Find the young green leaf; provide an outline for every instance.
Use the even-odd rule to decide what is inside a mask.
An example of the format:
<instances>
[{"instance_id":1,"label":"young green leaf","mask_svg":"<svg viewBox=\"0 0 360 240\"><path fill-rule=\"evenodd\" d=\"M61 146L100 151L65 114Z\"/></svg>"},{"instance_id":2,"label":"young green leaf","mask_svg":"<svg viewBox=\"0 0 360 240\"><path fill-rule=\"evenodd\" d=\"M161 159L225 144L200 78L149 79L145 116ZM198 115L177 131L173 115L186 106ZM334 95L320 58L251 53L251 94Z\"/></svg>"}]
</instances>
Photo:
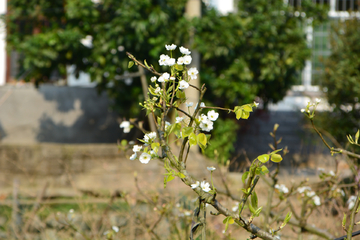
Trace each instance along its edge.
<instances>
[{"instance_id":1,"label":"young green leaf","mask_svg":"<svg viewBox=\"0 0 360 240\"><path fill-rule=\"evenodd\" d=\"M263 154L259 156L258 155L258 160L263 163L265 163L269 161L269 155L267 154Z\"/></svg>"},{"instance_id":2,"label":"young green leaf","mask_svg":"<svg viewBox=\"0 0 360 240\"><path fill-rule=\"evenodd\" d=\"M197 135L197 142L199 146L203 148L204 147L206 147L207 141L206 135L203 133L201 133Z\"/></svg>"},{"instance_id":3,"label":"young green leaf","mask_svg":"<svg viewBox=\"0 0 360 240\"><path fill-rule=\"evenodd\" d=\"M255 191L253 191L251 195L251 204L254 208L258 208L258 200L257 195Z\"/></svg>"},{"instance_id":4,"label":"young green leaf","mask_svg":"<svg viewBox=\"0 0 360 240\"><path fill-rule=\"evenodd\" d=\"M249 171L247 171L243 173L242 177L242 181L244 184L249 174Z\"/></svg>"},{"instance_id":5,"label":"young green leaf","mask_svg":"<svg viewBox=\"0 0 360 240\"><path fill-rule=\"evenodd\" d=\"M182 136L183 138L188 137L192 132L193 134L193 128L191 127L184 127L182 130Z\"/></svg>"},{"instance_id":6,"label":"young green leaf","mask_svg":"<svg viewBox=\"0 0 360 240\"><path fill-rule=\"evenodd\" d=\"M267 167L263 165L262 167L261 165L261 170L260 174L263 175L267 174L268 172L269 174L269 171Z\"/></svg>"},{"instance_id":7,"label":"young green leaf","mask_svg":"<svg viewBox=\"0 0 360 240\"><path fill-rule=\"evenodd\" d=\"M193 146L197 144L196 136L195 133L192 132L189 136L189 140L190 146Z\"/></svg>"},{"instance_id":8,"label":"young green leaf","mask_svg":"<svg viewBox=\"0 0 360 240\"><path fill-rule=\"evenodd\" d=\"M134 64L134 62L133 61L129 61L128 66L128 68L131 68Z\"/></svg>"},{"instance_id":9,"label":"young green leaf","mask_svg":"<svg viewBox=\"0 0 360 240\"><path fill-rule=\"evenodd\" d=\"M277 154L272 154L271 157L271 161L277 163L281 162L282 160L282 159L281 155Z\"/></svg>"}]
</instances>

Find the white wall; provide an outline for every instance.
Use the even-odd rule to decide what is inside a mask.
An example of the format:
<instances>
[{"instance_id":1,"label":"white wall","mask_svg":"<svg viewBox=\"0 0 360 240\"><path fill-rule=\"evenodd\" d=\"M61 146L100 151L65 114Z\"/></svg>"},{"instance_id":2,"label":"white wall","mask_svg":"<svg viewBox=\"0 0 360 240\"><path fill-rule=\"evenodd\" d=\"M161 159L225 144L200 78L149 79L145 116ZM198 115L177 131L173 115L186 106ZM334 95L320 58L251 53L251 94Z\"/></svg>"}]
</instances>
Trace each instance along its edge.
<instances>
[{"instance_id":1,"label":"white wall","mask_svg":"<svg viewBox=\"0 0 360 240\"><path fill-rule=\"evenodd\" d=\"M5 84L6 80L6 44L5 39L6 35L6 31L4 22L0 20L0 86ZM0 14L2 14L6 13L7 1L5 0L1 0L0 3Z\"/></svg>"}]
</instances>

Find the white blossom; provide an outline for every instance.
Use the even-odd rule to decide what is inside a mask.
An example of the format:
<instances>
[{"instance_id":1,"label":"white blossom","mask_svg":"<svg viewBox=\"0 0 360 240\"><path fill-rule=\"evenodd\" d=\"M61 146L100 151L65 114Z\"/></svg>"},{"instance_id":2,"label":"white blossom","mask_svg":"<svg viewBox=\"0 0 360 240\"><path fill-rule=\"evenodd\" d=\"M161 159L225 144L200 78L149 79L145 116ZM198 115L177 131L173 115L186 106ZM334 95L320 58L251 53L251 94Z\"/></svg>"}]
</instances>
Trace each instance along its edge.
<instances>
[{"instance_id":1,"label":"white blossom","mask_svg":"<svg viewBox=\"0 0 360 240\"><path fill-rule=\"evenodd\" d=\"M320 103L321 101L321 99L317 98L315 99L316 103Z\"/></svg>"},{"instance_id":2,"label":"white blossom","mask_svg":"<svg viewBox=\"0 0 360 240\"><path fill-rule=\"evenodd\" d=\"M165 80L163 76L161 76L156 80L159 82L165 82Z\"/></svg>"},{"instance_id":3,"label":"white blossom","mask_svg":"<svg viewBox=\"0 0 360 240\"><path fill-rule=\"evenodd\" d=\"M179 89L185 89L189 87L189 82L188 84L185 80L181 80L179 83Z\"/></svg>"},{"instance_id":4,"label":"white blossom","mask_svg":"<svg viewBox=\"0 0 360 240\"><path fill-rule=\"evenodd\" d=\"M171 123L167 121L165 121L165 132L170 125L171 127Z\"/></svg>"},{"instance_id":5,"label":"white blossom","mask_svg":"<svg viewBox=\"0 0 360 240\"><path fill-rule=\"evenodd\" d=\"M184 120L184 117L176 117L176 123L179 123Z\"/></svg>"},{"instance_id":6,"label":"white blossom","mask_svg":"<svg viewBox=\"0 0 360 240\"><path fill-rule=\"evenodd\" d=\"M171 80L175 80L176 78L174 76L170 76L169 80L170 79Z\"/></svg>"},{"instance_id":7,"label":"white blossom","mask_svg":"<svg viewBox=\"0 0 360 240\"><path fill-rule=\"evenodd\" d=\"M187 55L183 57L183 60L185 65L189 65L191 63L192 59L193 58L189 55Z\"/></svg>"},{"instance_id":8,"label":"white blossom","mask_svg":"<svg viewBox=\"0 0 360 240\"><path fill-rule=\"evenodd\" d=\"M146 134L145 133L143 140L147 143L148 143L156 138L156 132L151 132Z\"/></svg>"},{"instance_id":9,"label":"white blossom","mask_svg":"<svg viewBox=\"0 0 360 240\"><path fill-rule=\"evenodd\" d=\"M176 62L177 61L173 58L169 58L168 60L167 58L166 65L169 66L173 66Z\"/></svg>"},{"instance_id":10,"label":"white blossom","mask_svg":"<svg viewBox=\"0 0 360 240\"><path fill-rule=\"evenodd\" d=\"M119 232L119 227L115 226L112 226L113 231L117 232L115 233Z\"/></svg>"},{"instance_id":11,"label":"white blossom","mask_svg":"<svg viewBox=\"0 0 360 240\"><path fill-rule=\"evenodd\" d=\"M160 56L159 64L160 66L164 65L164 67L167 63L168 59L170 59L170 56L163 54Z\"/></svg>"},{"instance_id":12,"label":"white blossom","mask_svg":"<svg viewBox=\"0 0 360 240\"><path fill-rule=\"evenodd\" d=\"M233 212L237 212L238 210L238 204L234 206L233 205L232 210Z\"/></svg>"},{"instance_id":13,"label":"white blossom","mask_svg":"<svg viewBox=\"0 0 360 240\"><path fill-rule=\"evenodd\" d=\"M200 107L205 107L205 103L203 102L201 102L200 105ZM195 111L197 109L198 105L198 103L197 103L194 109Z\"/></svg>"},{"instance_id":14,"label":"white blossom","mask_svg":"<svg viewBox=\"0 0 360 240\"><path fill-rule=\"evenodd\" d=\"M192 107L193 106L193 102L192 102L187 103L186 101L186 106L188 107Z\"/></svg>"},{"instance_id":15,"label":"white blossom","mask_svg":"<svg viewBox=\"0 0 360 240\"><path fill-rule=\"evenodd\" d=\"M311 191L311 188L307 186L303 186L305 187L300 187L297 189L299 193L302 193L306 191Z\"/></svg>"},{"instance_id":16,"label":"white blossom","mask_svg":"<svg viewBox=\"0 0 360 240\"><path fill-rule=\"evenodd\" d=\"M151 155L150 155L147 153L143 152L140 156L139 161L144 164L147 164L151 159Z\"/></svg>"},{"instance_id":17,"label":"white blossom","mask_svg":"<svg viewBox=\"0 0 360 240\"><path fill-rule=\"evenodd\" d=\"M314 191L310 191L306 193L307 196L311 198L312 197L316 195Z\"/></svg>"},{"instance_id":18,"label":"white blossom","mask_svg":"<svg viewBox=\"0 0 360 240\"><path fill-rule=\"evenodd\" d=\"M287 187L283 184L276 184L275 187L275 189L277 189L282 193L287 194L289 191Z\"/></svg>"},{"instance_id":19,"label":"white blossom","mask_svg":"<svg viewBox=\"0 0 360 240\"><path fill-rule=\"evenodd\" d=\"M154 92L157 94L159 94L161 90L161 88L159 87L157 87Z\"/></svg>"},{"instance_id":20,"label":"white blossom","mask_svg":"<svg viewBox=\"0 0 360 240\"><path fill-rule=\"evenodd\" d=\"M205 192L209 192L211 189L210 188L210 184L208 182L202 181L200 186L203 191Z\"/></svg>"},{"instance_id":21,"label":"white blossom","mask_svg":"<svg viewBox=\"0 0 360 240\"><path fill-rule=\"evenodd\" d=\"M334 170L333 172L332 169L329 173L329 175L334 176L335 176Z\"/></svg>"},{"instance_id":22,"label":"white blossom","mask_svg":"<svg viewBox=\"0 0 360 240\"><path fill-rule=\"evenodd\" d=\"M184 47L182 45L179 49L181 53L187 55L191 54L191 51L188 51L190 50Z\"/></svg>"},{"instance_id":23,"label":"white blossom","mask_svg":"<svg viewBox=\"0 0 360 240\"><path fill-rule=\"evenodd\" d=\"M211 167L207 167L208 170L212 172L212 171L216 170L216 168L212 166Z\"/></svg>"},{"instance_id":24,"label":"white blossom","mask_svg":"<svg viewBox=\"0 0 360 240\"><path fill-rule=\"evenodd\" d=\"M316 206L320 206L321 205L320 198L320 197L316 195L317 196L315 196L312 198L314 203Z\"/></svg>"},{"instance_id":25,"label":"white blossom","mask_svg":"<svg viewBox=\"0 0 360 240\"><path fill-rule=\"evenodd\" d=\"M208 112L207 115L208 119L212 121L216 121L218 119L219 115L219 113L218 113L213 110L212 110Z\"/></svg>"},{"instance_id":26,"label":"white blossom","mask_svg":"<svg viewBox=\"0 0 360 240\"><path fill-rule=\"evenodd\" d=\"M197 79L197 74L199 73L197 69L194 67L192 68L191 68L188 70L188 74L192 80L195 79Z\"/></svg>"},{"instance_id":27,"label":"white blossom","mask_svg":"<svg viewBox=\"0 0 360 240\"><path fill-rule=\"evenodd\" d=\"M195 181L197 182L193 184L191 184L191 188L194 189L200 186L200 185L199 181Z\"/></svg>"},{"instance_id":28,"label":"white blossom","mask_svg":"<svg viewBox=\"0 0 360 240\"><path fill-rule=\"evenodd\" d=\"M136 145L134 145L133 148L133 152L135 152L135 153L140 151L142 148L142 146Z\"/></svg>"},{"instance_id":29,"label":"white blossom","mask_svg":"<svg viewBox=\"0 0 360 240\"><path fill-rule=\"evenodd\" d=\"M177 46L174 44L170 44L172 45L165 45L166 50L175 50Z\"/></svg>"},{"instance_id":30,"label":"white blossom","mask_svg":"<svg viewBox=\"0 0 360 240\"><path fill-rule=\"evenodd\" d=\"M213 122L209 120L205 121L207 122L201 122L200 125L201 130L204 131L210 132L213 128Z\"/></svg>"},{"instance_id":31,"label":"white blossom","mask_svg":"<svg viewBox=\"0 0 360 240\"><path fill-rule=\"evenodd\" d=\"M350 196L350 197L347 202L348 206L348 209L350 210L355 206L356 198L358 197L354 196Z\"/></svg>"},{"instance_id":32,"label":"white blossom","mask_svg":"<svg viewBox=\"0 0 360 240\"><path fill-rule=\"evenodd\" d=\"M130 122L128 121L124 121L120 124L120 128L124 128L124 133L126 133L130 132L131 128L130 127Z\"/></svg>"},{"instance_id":33,"label":"white blossom","mask_svg":"<svg viewBox=\"0 0 360 240\"><path fill-rule=\"evenodd\" d=\"M259 105L259 103L258 102L254 102L255 106L258 107Z\"/></svg>"},{"instance_id":34,"label":"white blossom","mask_svg":"<svg viewBox=\"0 0 360 240\"><path fill-rule=\"evenodd\" d=\"M184 63L184 58L183 57L179 57L177 61L178 66L179 65L183 65Z\"/></svg>"},{"instance_id":35,"label":"white blossom","mask_svg":"<svg viewBox=\"0 0 360 240\"><path fill-rule=\"evenodd\" d=\"M199 116L199 121L202 122L206 123L208 120L208 118L205 114L201 114L201 116Z\"/></svg>"},{"instance_id":36,"label":"white blossom","mask_svg":"<svg viewBox=\"0 0 360 240\"><path fill-rule=\"evenodd\" d=\"M150 82L156 82L157 78L158 77L154 76L153 77L152 76L150 80L152 81Z\"/></svg>"},{"instance_id":37,"label":"white blossom","mask_svg":"<svg viewBox=\"0 0 360 240\"><path fill-rule=\"evenodd\" d=\"M137 156L137 153L136 152L134 153L130 156L130 160L135 160Z\"/></svg>"},{"instance_id":38,"label":"white blossom","mask_svg":"<svg viewBox=\"0 0 360 240\"><path fill-rule=\"evenodd\" d=\"M299 110L303 113L305 112L305 109L303 109Z\"/></svg>"},{"instance_id":39,"label":"white blossom","mask_svg":"<svg viewBox=\"0 0 360 240\"><path fill-rule=\"evenodd\" d=\"M170 76L170 74L166 72L162 74L162 75L165 80L169 80Z\"/></svg>"}]
</instances>

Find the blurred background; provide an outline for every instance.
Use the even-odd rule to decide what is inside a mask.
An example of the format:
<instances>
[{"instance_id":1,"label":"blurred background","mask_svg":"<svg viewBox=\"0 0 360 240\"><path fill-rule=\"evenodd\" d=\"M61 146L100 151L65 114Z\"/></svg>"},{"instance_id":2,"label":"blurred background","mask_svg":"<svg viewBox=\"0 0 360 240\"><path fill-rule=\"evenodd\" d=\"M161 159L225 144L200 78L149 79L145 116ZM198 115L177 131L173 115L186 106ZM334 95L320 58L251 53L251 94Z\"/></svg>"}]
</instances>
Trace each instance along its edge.
<instances>
[{"instance_id":1,"label":"blurred background","mask_svg":"<svg viewBox=\"0 0 360 240\"><path fill-rule=\"evenodd\" d=\"M31 198L38 196L38 189L46 189L48 196L79 196L90 190L130 190L135 188L129 180L135 170L155 179L159 165L140 166L128 161L126 152L118 150L117 143L123 139L135 141L143 135L134 128L126 135L118 126L124 119L137 118L149 129L147 119L138 104L144 100L142 82L152 75L136 67L128 69L128 52L154 66L159 72L166 70L158 65L159 55L166 54L165 43L188 47L192 51L193 63L199 70L200 84L206 83L205 105L232 107L256 101L261 104L247 121L238 121L225 112L215 124L211 144L203 155L192 153L205 161L211 159L220 164L230 163L230 172L239 172L244 161L271 150L268 144L274 144L274 138L269 135L275 124L280 124L276 134L279 148L287 148L289 152L282 163L284 174L307 176L315 174L318 167L335 168L328 151L318 139L300 110L317 98L322 99L315 120L328 140L335 146L348 147L346 135L355 133L360 127L360 1L353 0L172 0L1 0L0 5L0 176L1 198L5 200L21 187L23 196ZM191 166L197 176L203 176L204 162ZM8 221L0 219L2 226Z\"/></svg>"}]
</instances>

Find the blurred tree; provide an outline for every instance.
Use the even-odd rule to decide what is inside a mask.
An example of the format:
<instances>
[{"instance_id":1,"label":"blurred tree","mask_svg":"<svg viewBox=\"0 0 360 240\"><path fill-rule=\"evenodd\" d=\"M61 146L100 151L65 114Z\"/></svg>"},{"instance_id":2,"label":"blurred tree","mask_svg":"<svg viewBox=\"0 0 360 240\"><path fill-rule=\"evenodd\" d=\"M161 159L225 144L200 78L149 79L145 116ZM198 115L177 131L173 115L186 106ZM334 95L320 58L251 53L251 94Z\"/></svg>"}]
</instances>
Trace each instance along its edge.
<instances>
[{"instance_id":1,"label":"blurred tree","mask_svg":"<svg viewBox=\"0 0 360 240\"><path fill-rule=\"evenodd\" d=\"M239 0L237 6L237 11L224 16L221 15L214 10L205 11L202 18L194 22L197 30L195 47L202 53L201 80L207 84L208 90L205 96L209 102L214 102L218 105L231 108L235 106L251 102L258 97L263 101L265 108L269 102L275 103L283 99L287 90L300 79L300 71L304 68L305 60L310 58L311 51L307 44L305 29L309 24L316 24L323 21L327 18L327 7L323 5L318 5L309 0L301 0L301 7L295 7L285 4L283 0L259 0L243 1ZM232 143L236 140L238 124L229 119L216 124L214 134L219 134L214 143L207 148L207 156L214 157L219 154L219 161L224 162L230 158L234 150ZM214 153L214 149L222 149L219 153ZM224 118L227 113L222 113Z\"/></svg>"},{"instance_id":2,"label":"blurred tree","mask_svg":"<svg viewBox=\"0 0 360 240\"><path fill-rule=\"evenodd\" d=\"M323 127L329 131L335 138L343 144L347 142L346 135L355 133L360 127L360 39L360 19L356 18L352 18L345 21L336 22L332 27L333 31L330 42L332 53L325 61L325 68L324 77L322 80L322 87L326 89L325 94L329 103L332 107L334 111L321 114L319 119Z\"/></svg>"},{"instance_id":3,"label":"blurred tree","mask_svg":"<svg viewBox=\"0 0 360 240\"><path fill-rule=\"evenodd\" d=\"M7 36L8 48L21 53L20 65L22 69L21 74L27 81L33 80L36 84L49 81L55 72L64 77L66 73L66 66L75 65L77 74L81 71L88 72L100 91L107 90L109 95L115 100L114 109L123 116L129 117L139 113L138 102L143 99L139 78L133 80L120 80L120 76L126 71L136 71L138 68L127 69L128 59L126 51L133 53L138 59L145 59L156 66L160 53L164 52L164 45L172 43L179 44L188 41L188 21L184 16L186 0L133 0L129 1L107 0L102 1L80 0L60 0L56 1L40 0L11 0L8 5L9 10L6 21L9 34Z\"/></svg>"},{"instance_id":4,"label":"blurred tree","mask_svg":"<svg viewBox=\"0 0 360 240\"><path fill-rule=\"evenodd\" d=\"M307 19L311 17L315 21L325 19L326 11L315 6L311 0L302 0L302 8L294 8L285 4L283 0L263 0L239 1L237 10L233 13L223 16L203 4L202 17L190 20L184 17L185 7L187 0L133 0L129 1L107 0L98 1L84 0L60 0L56 1L40 0L10 0L7 17L8 31L7 39L9 48L22 54L20 66L27 81L33 80L37 84L48 81L54 73L66 76L66 66L75 65L77 74L80 71L88 72L100 91L107 90L110 97L114 99L114 109L123 117L135 116L139 113L138 102L143 99L140 81L121 80L120 76L127 71L128 58L124 52L129 51L139 59L145 59L156 67L160 53L164 53L164 45L174 43L178 45L188 44L190 28L196 30L193 47L202 54L201 77L209 89L206 95L209 102L228 107L254 101L255 97L260 97L266 105L269 101L276 102L282 99L286 92L298 77L299 71L303 68L305 59L310 56L310 51L307 47L304 29ZM212 145L227 150L219 154L225 160L229 157L232 147L226 146L236 139L235 125L230 121L224 121L217 132L225 137ZM210 157L213 149L210 145L209 149ZM92 45L85 44L84 38ZM135 67L128 71L136 71Z\"/></svg>"},{"instance_id":5,"label":"blurred tree","mask_svg":"<svg viewBox=\"0 0 360 240\"><path fill-rule=\"evenodd\" d=\"M305 60L309 58L311 53L307 46L305 28L310 17L314 23L325 20L327 12L324 6L318 6L310 0L301 1L301 7L295 8L289 5L285 4L283 0L254 0L250 1L238 1L238 10L223 17L214 11L208 11L204 12L202 19L197 22L196 48L203 54L202 69L202 79L210 87L212 94L211 98L227 97L220 100L229 107L254 101L255 97L259 97L264 101L265 105L270 102L276 103L284 97L287 91L299 78L300 71L303 69Z\"/></svg>"}]
</instances>

